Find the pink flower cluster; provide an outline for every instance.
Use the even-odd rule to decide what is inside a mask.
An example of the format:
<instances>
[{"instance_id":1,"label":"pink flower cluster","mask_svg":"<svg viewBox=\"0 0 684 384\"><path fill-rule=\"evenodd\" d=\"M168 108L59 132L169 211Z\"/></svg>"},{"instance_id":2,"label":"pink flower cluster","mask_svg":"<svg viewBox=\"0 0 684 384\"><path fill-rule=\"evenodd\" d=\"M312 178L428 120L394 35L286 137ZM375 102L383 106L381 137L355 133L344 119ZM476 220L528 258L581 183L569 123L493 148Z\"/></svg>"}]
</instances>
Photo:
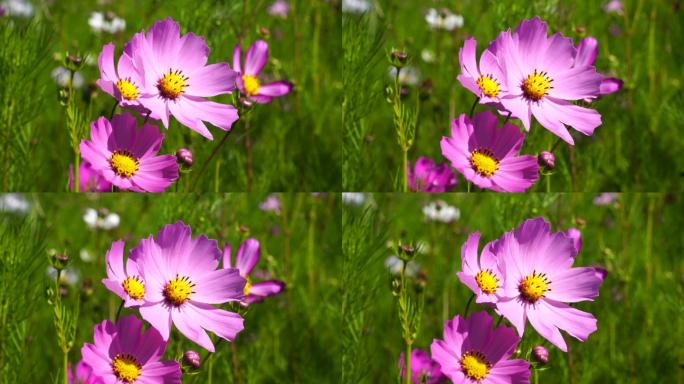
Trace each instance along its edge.
<instances>
[{"instance_id":1,"label":"pink flower cluster","mask_svg":"<svg viewBox=\"0 0 684 384\"><path fill-rule=\"evenodd\" d=\"M115 107L125 108L138 113L145 117L140 128L134 116L127 112L109 118L101 117L91 124L90 139L82 141L80 145L85 171L79 168L80 187L87 191L104 191L114 186L122 190L141 192L162 192L178 178L178 166L173 155L158 155L164 137L155 125L147 123L149 119L158 120L168 129L171 115L180 123L211 140L213 136L205 124L207 122L227 132L239 118L236 106L211 101L206 98L231 93L237 88L248 98L258 103L268 103L275 97L283 96L292 90L292 83L282 81L263 85L257 77L268 59L268 44L262 40L256 41L248 51L243 71L240 61L240 45L236 46L233 55L233 69L226 63L207 64L210 51L203 37L190 33L180 35L180 25L169 17L153 24L149 31L138 32L126 43L120 56L115 60L115 46L111 43L104 45L98 59L100 75L97 85L117 100Z\"/></svg>"},{"instance_id":2,"label":"pink flower cluster","mask_svg":"<svg viewBox=\"0 0 684 384\"><path fill-rule=\"evenodd\" d=\"M480 384L495 383L529 383L530 362L512 358L524 333L527 322L544 338L561 350L567 352L567 343L561 334L561 330L581 341L586 341L589 335L597 330L597 320L589 313L574 308L569 304L596 299L606 274L602 268L572 266L581 247L580 231L572 228L564 232L551 232L549 223L542 218L527 219L517 228L486 244L478 255L479 232L472 233L461 248L462 270L456 274L461 282L473 291L476 302L490 308L497 314L509 321L514 326L498 325L493 328L493 318L485 311L474 313L466 317L457 316L445 322L443 339L434 339L431 346L431 358L423 351L411 355L412 379L418 384L423 376L430 383L438 383L445 377L456 383Z\"/></svg>"},{"instance_id":3,"label":"pink flower cluster","mask_svg":"<svg viewBox=\"0 0 684 384\"><path fill-rule=\"evenodd\" d=\"M181 383L181 370L178 361L160 361L165 352L173 325L184 336L211 352L216 349L207 331L232 342L244 327L241 314L219 308L215 305L234 302L244 306L261 301L266 297L280 293L284 288L284 283L276 280L252 283L249 275L259 259L260 245L256 239L247 239L238 250L235 268L231 261L229 244L221 253L216 240L209 239L204 235L193 237L190 227L179 221L165 226L155 235L142 239L124 261L124 242L120 240L113 243L106 256L107 277L101 281L111 291L121 298L123 307L137 309L150 327L143 332L143 321L133 314L121 318L115 323L105 320L94 328L94 344L86 343L82 349L82 360L76 370L76 379L94 383L147 382ZM218 268L222 257L224 266Z\"/></svg>"},{"instance_id":4,"label":"pink flower cluster","mask_svg":"<svg viewBox=\"0 0 684 384\"><path fill-rule=\"evenodd\" d=\"M461 85L476 95L479 103L492 107L495 112L487 111L471 116L462 115L453 122L451 136L441 140L442 153L465 178L479 187L501 192L522 192L532 186L538 178L539 169L535 156L518 156L525 136L517 126L507 122L512 117L520 120L526 131L530 130L533 115L538 123L569 144L574 146L574 140L567 128L571 127L589 137L601 123L601 115L596 111L576 104L575 101L590 101L603 95L616 92L623 86L621 80L600 75L594 66L599 46L595 38L587 37L575 48L572 40L556 33L549 37L546 23L536 17L522 22L514 31L504 31L480 54L479 63L476 59L476 39L468 38L459 52L460 72L457 78ZM506 121L499 130L497 114L506 116Z\"/></svg>"}]
</instances>

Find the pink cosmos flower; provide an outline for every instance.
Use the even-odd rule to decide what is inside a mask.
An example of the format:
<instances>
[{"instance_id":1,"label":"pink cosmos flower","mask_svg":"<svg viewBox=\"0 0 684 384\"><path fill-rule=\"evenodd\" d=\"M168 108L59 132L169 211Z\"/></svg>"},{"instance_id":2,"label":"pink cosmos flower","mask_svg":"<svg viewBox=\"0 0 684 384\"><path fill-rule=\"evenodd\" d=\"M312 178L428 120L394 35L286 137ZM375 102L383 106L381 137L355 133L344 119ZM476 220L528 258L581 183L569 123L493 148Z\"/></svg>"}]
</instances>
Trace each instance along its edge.
<instances>
[{"instance_id":1,"label":"pink cosmos flower","mask_svg":"<svg viewBox=\"0 0 684 384\"><path fill-rule=\"evenodd\" d=\"M505 32L500 35L496 49L499 62L505 70L507 93L499 98L505 109L511 112L512 116L520 119L527 130L529 130L533 114L541 125L570 144L575 144L567 129L566 124L586 135L592 135L595 128L601 124L601 117L598 112L572 104L568 101L598 97L602 76L591 66L574 66L575 50L571 39L565 38L559 33L547 38L547 25L537 17L522 21L514 33Z\"/></svg>"},{"instance_id":2,"label":"pink cosmos flower","mask_svg":"<svg viewBox=\"0 0 684 384\"><path fill-rule=\"evenodd\" d=\"M438 384L446 381L446 377L442 374L439 364L430 358L429 354L420 349L413 349L410 357L411 373L411 382L414 384L420 384L424 383L431 384ZM398 362L398 366L401 370L402 377L406 377L406 372L404 355L402 351ZM427 381L423 381L424 378Z\"/></svg>"},{"instance_id":3,"label":"pink cosmos flower","mask_svg":"<svg viewBox=\"0 0 684 384\"><path fill-rule=\"evenodd\" d=\"M89 163L85 161L81 161L79 165L80 192L107 192L111 190L111 184L102 175L95 171ZM69 167L69 189L74 192L74 184L73 163Z\"/></svg>"},{"instance_id":4,"label":"pink cosmos flower","mask_svg":"<svg viewBox=\"0 0 684 384\"><path fill-rule=\"evenodd\" d=\"M145 284L138 269L138 265L133 257L129 257L124 267L123 255L124 251L124 243L121 239L112 243L112 245L105 257L106 262L107 278L102 280L102 283L111 291L120 297L124 302L125 308L142 305L145 292Z\"/></svg>"},{"instance_id":5,"label":"pink cosmos flower","mask_svg":"<svg viewBox=\"0 0 684 384\"><path fill-rule=\"evenodd\" d=\"M442 164L436 165L431 158L423 157L419 157L412 171L410 162L407 166L408 168L408 189L415 192L436 192L434 193L449 192L455 188L457 182L456 177L450 167L446 164Z\"/></svg>"},{"instance_id":6,"label":"pink cosmos flower","mask_svg":"<svg viewBox=\"0 0 684 384\"><path fill-rule=\"evenodd\" d=\"M263 211L272 212L277 215L280 215L281 211L281 203L280 198L278 194L270 194L264 201L259 204L259 208Z\"/></svg>"},{"instance_id":7,"label":"pink cosmos flower","mask_svg":"<svg viewBox=\"0 0 684 384\"><path fill-rule=\"evenodd\" d=\"M445 322L444 331L444 340L438 339L433 340L431 347L432 358L441 365L441 371L455 384L492 384L507 383L518 384L529 383L529 363L524 360L510 359L520 339L511 328L501 325L492 330L492 319L487 312L477 312L464 319L459 315Z\"/></svg>"},{"instance_id":8,"label":"pink cosmos flower","mask_svg":"<svg viewBox=\"0 0 684 384\"><path fill-rule=\"evenodd\" d=\"M227 63L207 64L207 59L210 51L203 38L190 33L181 36L179 26L173 19L168 18L154 24L147 34L143 31L136 34L129 43L136 67L142 69L141 91L138 100L146 108L150 110L152 118L159 119L168 128L169 116L173 115L179 122L209 139L214 138L205 125L204 120L227 131L238 118L238 112L232 105L222 104L206 100L207 97L230 93L235 89L236 73L230 69Z\"/></svg>"},{"instance_id":9,"label":"pink cosmos flower","mask_svg":"<svg viewBox=\"0 0 684 384\"><path fill-rule=\"evenodd\" d=\"M125 47L123 52L118 61L116 69L114 65L114 54L115 46L111 43L104 45L102 50L98 58L98 64L100 72L100 78L96 82L99 87L105 92L109 94L119 101L119 106L124 107L130 107L141 112L146 110L141 105L139 100L144 82L142 67L134 61L133 56L136 52L133 51L133 45L129 42Z\"/></svg>"},{"instance_id":10,"label":"pink cosmos flower","mask_svg":"<svg viewBox=\"0 0 684 384\"><path fill-rule=\"evenodd\" d=\"M452 123L452 137L443 137L441 141L442 154L451 161L452 166L468 180L480 187L500 192L520 192L524 191L534 184L538 178L538 164L535 156L528 155L518 156L524 137L517 126L507 122L501 129L497 129L498 119L491 111L484 111L476 114L472 121L464 114Z\"/></svg>"},{"instance_id":11,"label":"pink cosmos flower","mask_svg":"<svg viewBox=\"0 0 684 384\"><path fill-rule=\"evenodd\" d=\"M68 371L68 375L67 379L69 384L104 384L102 380L94 375L91 367L86 364L83 360L82 360L77 363L74 373L71 368L71 364L69 364Z\"/></svg>"},{"instance_id":12,"label":"pink cosmos flower","mask_svg":"<svg viewBox=\"0 0 684 384\"><path fill-rule=\"evenodd\" d=\"M143 322L134 315L130 315L121 318L115 325L107 319L94 327L94 344L85 343L82 349L83 362L92 367L93 375L97 377L106 383L152 383L181 384L181 374L180 365L175 361L160 361L166 349L166 343L155 328L150 328L146 331L142 330Z\"/></svg>"},{"instance_id":13,"label":"pink cosmos flower","mask_svg":"<svg viewBox=\"0 0 684 384\"><path fill-rule=\"evenodd\" d=\"M496 255L499 261L499 268L503 271L505 278L503 289L496 304L497 311L508 319L517 328L519 336L523 335L527 318L538 333L562 350L567 352L567 345L559 330L562 330L584 342L597 328L597 321L591 314L571 307L567 303L593 300L598 294L602 279L594 267L571 267L578 252L574 240L561 232L551 233L549 224L543 218L527 219L519 228L505 234L499 241Z\"/></svg>"},{"instance_id":14,"label":"pink cosmos flower","mask_svg":"<svg viewBox=\"0 0 684 384\"><path fill-rule=\"evenodd\" d=\"M288 2L284 0L277 0L269 6L267 11L269 15L274 16L280 17L284 19L287 18L288 13L290 9Z\"/></svg>"},{"instance_id":15,"label":"pink cosmos flower","mask_svg":"<svg viewBox=\"0 0 684 384\"><path fill-rule=\"evenodd\" d=\"M593 37L589 36L581 40L576 49L575 61L574 65L577 67L581 66L590 67L594 66L595 61L598 54L598 41ZM624 82L620 79L602 75L603 77L599 86L599 93L602 95L618 92L622 87Z\"/></svg>"},{"instance_id":16,"label":"pink cosmos flower","mask_svg":"<svg viewBox=\"0 0 684 384\"><path fill-rule=\"evenodd\" d=\"M467 89L474 93L480 99L479 104L499 104L499 97L508 92L505 80L505 76L499 65L498 59L496 55L496 47L498 39L491 43L488 48L483 51L480 57L479 66L476 61L476 41L473 37L465 40L463 47L459 51L459 61L461 72L457 77L458 81Z\"/></svg>"},{"instance_id":17,"label":"pink cosmos flower","mask_svg":"<svg viewBox=\"0 0 684 384\"><path fill-rule=\"evenodd\" d=\"M162 192L178 178L178 166L174 155L157 155L164 137L154 125L144 124L140 129L136 129L136 119L129 113L125 111L122 115L115 115L110 123L104 116L91 124L90 140L82 140L79 147L83 158L90 163L93 170L101 175L109 182L123 190L129 190L139 192Z\"/></svg>"},{"instance_id":18,"label":"pink cosmos flower","mask_svg":"<svg viewBox=\"0 0 684 384\"><path fill-rule=\"evenodd\" d=\"M599 206L605 206L610 205L617 201L619 197L619 193L611 192L605 192L600 194L593 198L593 204Z\"/></svg>"},{"instance_id":19,"label":"pink cosmos flower","mask_svg":"<svg viewBox=\"0 0 684 384\"><path fill-rule=\"evenodd\" d=\"M603 7L604 12L609 13L616 13L620 15L622 15L623 11L623 5L621 0L609 0Z\"/></svg>"},{"instance_id":20,"label":"pink cosmos flower","mask_svg":"<svg viewBox=\"0 0 684 384\"><path fill-rule=\"evenodd\" d=\"M576 228L572 227L563 232L566 236L573 240L574 245L576 249L576 251L578 254L580 250L582 245L581 234L580 230Z\"/></svg>"},{"instance_id":21,"label":"pink cosmos flower","mask_svg":"<svg viewBox=\"0 0 684 384\"><path fill-rule=\"evenodd\" d=\"M241 301L242 305L247 305L263 301L265 297L279 294L285 287L285 283L278 280L270 280L253 283L249 275L260 259L260 245L259 241L253 238L247 238L240 246L237 252L235 264L232 263L231 248L230 244L225 245L223 251L223 268L229 270L235 270L239 271L239 275L246 279L246 284L244 287L244 297Z\"/></svg>"},{"instance_id":22,"label":"pink cosmos flower","mask_svg":"<svg viewBox=\"0 0 684 384\"><path fill-rule=\"evenodd\" d=\"M243 328L243 318L236 313L217 308L212 305L242 300L246 280L234 269L217 269L221 253L217 246L216 240L210 240L204 235L192 238L190 227L179 221L177 223L165 225L156 236L143 239L131 252L131 256L137 263L145 284L144 304L139 309L142 316L160 332L164 340L168 340L172 323L184 335L209 351L214 352L214 345L205 330L211 331L225 340L232 341Z\"/></svg>"},{"instance_id":23,"label":"pink cosmos flower","mask_svg":"<svg viewBox=\"0 0 684 384\"><path fill-rule=\"evenodd\" d=\"M237 85L241 92L258 103L263 104L270 103L274 97L279 97L287 94L292 90L293 85L286 81L279 81L262 85L258 77L261 70L268 60L268 44L262 40L258 40L250 46L247 52L244 65L244 69L241 65L241 45L236 45L233 51L233 70L238 71Z\"/></svg>"},{"instance_id":24,"label":"pink cosmos flower","mask_svg":"<svg viewBox=\"0 0 684 384\"><path fill-rule=\"evenodd\" d=\"M496 242L490 242L485 245L478 261L478 247L480 236L480 232L475 232L470 234L468 238L461 248L462 270L456 274L462 283L472 290L475 295L477 303L495 303L497 300L497 294L501 293L504 277L498 267L496 255Z\"/></svg>"}]
</instances>

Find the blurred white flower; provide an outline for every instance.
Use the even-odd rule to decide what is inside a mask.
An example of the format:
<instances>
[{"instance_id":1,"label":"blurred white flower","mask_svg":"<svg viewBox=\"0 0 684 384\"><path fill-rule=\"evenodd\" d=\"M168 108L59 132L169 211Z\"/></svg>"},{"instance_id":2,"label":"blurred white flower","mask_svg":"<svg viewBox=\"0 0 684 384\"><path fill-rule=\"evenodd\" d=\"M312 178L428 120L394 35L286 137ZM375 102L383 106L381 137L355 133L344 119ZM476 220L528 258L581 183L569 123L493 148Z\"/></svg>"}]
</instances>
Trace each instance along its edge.
<instances>
[{"instance_id":1,"label":"blurred white flower","mask_svg":"<svg viewBox=\"0 0 684 384\"><path fill-rule=\"evenodd\" d=\"M32 16L34 12L34 8L32 4L25 0L8 0L0 3L5 12L8 16L12 16L23 17L28 18Z\"/></svg>"},{"instance_id":2,"label":"blurred white flower","mask_svg":"<svg viewBox=\"0 0 684 384\"><path fill-rule=\"evenodd\" d=\"M78 272L72 268L68 267L64 269L60 275L60 283L70 285L72 286L77 284L80 279ZM57 274L57 270L53 267L49 266L47 270L48 276L53 279L56 279Z\"/></svg>"},{"instance_id":3,"label":"blurred white flower","mask_svg":"<svg viewBox=\"0 0 684 384\"><path fill-rule=\"evenodd\" d=\"M427 63L433 63L435 59L435 55L434 54L431 50L427 49L423 49L421 52L421 59Z\"/></svg>"},{"instance_id":4,"label":"blurred white flower","mask_svg":"<svg viewBox=\"0 0 684 384\"><path fill-rule=\"evenodd\" d=\"M288 3L284 0L277 0L271 5L270 5L267 11L269 15L274 16L280 17L284 19L286 18L290 8Z\"/></svg>"},{"instance_id":5,"label":"blurred white flower","mask_svg":"<svg viewBox=\"0 0 684 384\"><path fill-rule=\"evenodd\" d=\"M438 200L438 201L429 203L423 207L423 213L429 220L434 221L438 221L446 223L449 223L460 218L460 211L458 208L448 205L445 201Z\"/></svg>"},{"instance_id":6,"label":"blurred white flower","mask_svg":"<svg viewBox=\"0 0 684 384\"><path fill-rule=\"evenodd\" d=\"M100 12L92 12L90 17L88 23L92 29L96 32L106 32L114 34L125 29L126 25L125 20L118 17L112 12L108 12L104 13Z\"/></svg>"},{"instance_id":7,"label":"blurred white flower","mask_svg":"<svg viewBox=\"0 0 684 384\"><path fill-rule=\"evenodd\" d=\"M52 78L62 87L67 87L70 75L70 71L65 68L60 66L54 69L51 73ZM81 88L84 83L84 79L80 72L75 72L73 79L73 84L72 84L74 88Z\"/></svg>"},{"instance_id":8,"label":"blurred white flower","mask_svg":"<svg viewBox=\"0 0 684 384\"><path fill-rule=\"evenodd\" d=\"M399 275L405 262L395 255L392 255L386 259L384 265L389 270L392 275ZM411 259L406 266L405 274L409 277L415 277L420 270L420 265L415 261Z\"/></svg>"},{"instance_id":9,"label":"blurred white flower","mask_svg":"<svg viewBox=\"0 0 684 384\"><path fill-rule=\"evenodd\" d=\"M87 262L92 262L94 259L93 255L86 249L82 249L79 251L79 255L82 261Z\"/></svg>"},{"instance_id":10,"label":"blurred white flower","mask_svg":"<svg viewBox=\"0 0 684 384\"><path fill-rule=\"evenodd\" d=\"M32 205L20 194L14 193L8 193L6 194L0 194L0 211L5 212L15 213L22 214L26 214Z\"/></svg>"},{"instance_id":11,"label":"blurred white flower","mask_svg":"<svg viewBox=\"0 0 684 384\"><path fill-rule=\"evenodd\" d=\"M369 1L365 0L342 0L342 11L350 13L365 13L370 9L370 5Z\"/></svg>"},{"instance_id":12,"label":"blurred white flower","mask_svg":"<svg viewBox=\"0 0 684 384\"><path fill-rule=\"evenodd\" d=\"M604 192L594 197L593 202L594 205L600 206L604 206L613 204L618 199L619 195L618 193L610 192Z\"/></svg>"},{"instance_id":13,"label":"blurred white flower","mask_svg":"<svg viewBox=\"0 0 684 384\"><path fill-rule=\"evenodd\" d=\"M463 26L464 20L462 16L457 14L452 13L451 11L445 8L440 9L439 11L431 7L426 15L425 19L432 29L441 29L451 31L457 28L461 28Z\"/></svg>"},{"instance_id":14,"label":"blurred white flower","mask_svg":"<svg viewBox=\"0 0 684 384\"><path fill-rule=\"evenodd\" d=\"M413 86L418 85L421 79L421 72L417 68L410 66L406 66L401 69L398 80L400 85L409 85ZM397 69L391 65L388 70L388 74L393 81L395 77Z\"/></svg>"},{"instance_id":15,"label":"blurred white flower","mask_svg":"<svg viewBox=\"0 0 684 384\"><path fill-rule=\"evenodd\" d=\"M114 229L118 227L120 223L120 218L118 214L114 213L110 213L105 211L99 212L92 208L87 208L83 218L84 221L90 229L98 229L109 230Z\"/></svg>"},{"instance_id":16,"label":"blurred white flower","mask_svg":"<svg viewBox=\"0 0 684 384\"><path fill-rule=\"evenodd\" d=\"M342 199L343 203L350 205L354 205L358 206L363 205L366 200L366 197L364 193L352 192L346 192L342 193Z\"/></svg>"}]
</instances>

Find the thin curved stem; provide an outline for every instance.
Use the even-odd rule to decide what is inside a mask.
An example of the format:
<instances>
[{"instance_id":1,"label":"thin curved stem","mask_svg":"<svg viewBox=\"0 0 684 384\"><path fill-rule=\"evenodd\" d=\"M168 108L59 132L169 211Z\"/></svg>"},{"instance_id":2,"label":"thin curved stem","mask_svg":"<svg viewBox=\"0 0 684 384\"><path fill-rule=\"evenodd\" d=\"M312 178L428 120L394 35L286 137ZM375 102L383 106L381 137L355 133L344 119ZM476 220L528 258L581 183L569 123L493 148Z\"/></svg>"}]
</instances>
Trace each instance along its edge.
<instances>
[{"instance_id":1,"label":"thin curved stem","mask_svg":"<svg viewBox=\"0 0 684 384\"><path fill-rule=\"evenodd\" d=\"M464 313L464 317L467 318L468 316L470 306L475 296L475 294L472 294L466 305Z\"/></svg>"},{"instance_id":2,"label":"thin curved stem","mask_svg":"<svg viewBox=\"0 0 684 384\"><path fill-rule=\"evenodd\" d=\"M481 98L477 97L476 98L470 110L469 117L472 118L475 108L478 103L480 99Z\"/></svg>"}]
</instances>

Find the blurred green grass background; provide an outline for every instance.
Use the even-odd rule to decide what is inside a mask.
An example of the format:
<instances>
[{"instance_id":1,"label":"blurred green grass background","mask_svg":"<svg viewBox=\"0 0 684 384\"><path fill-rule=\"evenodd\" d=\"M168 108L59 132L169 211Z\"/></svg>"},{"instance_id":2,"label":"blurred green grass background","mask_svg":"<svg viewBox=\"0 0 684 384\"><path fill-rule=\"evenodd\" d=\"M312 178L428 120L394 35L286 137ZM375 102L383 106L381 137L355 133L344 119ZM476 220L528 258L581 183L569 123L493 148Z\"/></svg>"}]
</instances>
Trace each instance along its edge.
<instances>
[{"instance_id":1,"label":"blurred green grass background","mask_svg":"<svg viewBox=\"0 0 684 384\"><path fill-rule=\"evenodd\" d=\"M252 144L255 191L324 191L339 190L340 180L341 144L339 59L341 22L335 2L309 1L290 1L290 11L286 19L268 15L267 8L274 2L269 0L246 1L175 0L59 1L33 0L34 16L30 19L4 16L0 18L0 33L4 40L0 47L0 71L4 83L0 95L2 104L0 125L3 143L1 189L7 191L42 191L57 192L66 190L68 167L73 161L66 124L65 109L58 101L59 87L50 75L66 52L87 54L93 64L86 65L82 73L85 85L76 91L80 109L86 114L86 121L94 121L99 115L109 116L114 99L93 85L99 77L97 58L104 43L115 42L117 58L130 36L144 29L148 31L154 22L170 16L180 23L182 33L193 32L204 37L211 51L208 63L232 62L232 49L238 42L242 42L243 55L254 40L263 39L269 43L270 59L262 73L275 80L283 79L295 83L295 91L266 105L258 105L251 113L250 137ZM236 124L226 144L198 184L193 185L194 191L245 191L247 187L244 130L241 122ZM166 137L160 153L175 153L179 147L189 148L193 153L196 168L204 162L223 135L223 130L210 126L215 141L209 141L171 118L172 123L167 131L159 121L158 125ZM126 30L115 34L95 33L88 24L90 13L112 11L126 22ZM230 94L214 98L222 102L231 102Z\"/></svg>"},{"instance_id":2,"label":"blurred green grass background","mask_svg":"<svg viewBox=\"0 0 684 384\"><path fill-rule=\"evenodd\" d=\"M281 214L261 211L258 206L264 197L257 194L169 194L153 197L134 195L78 195L51 194L25 195L31 207L27 214L0 212L0 335L0 383L59 383L62 353L57 344L51 310L45 295L46 288L54 285L54 278L48 278L48 250L53 249L71 256L70 275L77 276L74 282L64 285L68 292L62 301L71 309L80 301L80 314L74 347L68 356L72 365L79 361L83 342L92 342L94 325L115 316L120 300L100 283L106 277L104 256L113 241L124 238L127 252L142 238L158 232L163 225L181 220L192 227L194 237L203 234L219 241L219 246L231 241L234 255L240 242L250 235L261 242L261 259L256 267L288 285L283 293L251 306L245 315L245 329L238 336L233 348L225 341L217 343L210 369L206 351L177 332L173 331L164 359L178 359L188 348L198 351L204 361L197 376L184 375L183 383L207 383L211 374L214 383L265 383L288 382L313 383L332 382L337 375L335 342L338 336L338 320L334 311L336 291L329 288L336 278L335 261L339 251L341 228L340 218L339 196L332 194L317 196L302 193L281 195ZM82 217L86 208L105 209L120 216L120 226L109 231L89 229ZM139 312L134 309L124 309L122 314ZM85 251L91 259L80 256Z\"/></svg>"},{"instance_id":3,"label":"blurred green grass background","mask_svg":"<svg viewBox=\"0 0 684 384\"><path fill-rule=\"evenodd\" d=\"M441 154L439 142L441 137L450 133L451 121L463 113L468 114L475 96L459 84L456 77L459 72L458 51L466 37L473 36L478 42L478 55L502 30L513 29L524 19L539 16L548 23L550 33L559 32L578 43L583 36L595 36L600 48L596 66L599 72L623 79L625 83L623 90L591 103L601 113L603 123L590 138L573 130L574 148L561 143L555 150L556 170L551 179L551 190L560 192L609 191L681 191L684 162L679 154L684 148L679 126L684 115L682 108L683 53L680 48L684 34L680 0L623 0L624 14L604 12L603 7L607 0L567 1L562 0L526 1L467 0L461 1L406 1L374 0L367 15L347 14L344 20L344 37L361 45L348 52L347 68L354 68L357 56L364 70L355 69L345 78L345 149L349 154L345 155L344 188L350 191L392 191L401 175L402 152L398 145L392 119L392 107L385 101L384 90L392 81L388 75L389 63L385 56L393 48L405 50L411 57L410 65L420 72L418 85L409 86L405 103L411 106L420 98L420 112L415 143L408 156L412 164L420 156L428 156L439 162L448 162ZM463 16L463 26L452 31L432 30L424 18L429 8L444 8ZM527 137L521 152L534 155L552 148L558 138L535 122ZM539 181L530 191L546 191L544 180ZM430 52L434 62L426 62L421 57L425 51ZM466 191L464 179L459 175L459 191ZM360 32L364 35L359 40L352 37ZM476 112L489 107L478 106Z\"/></svg>"},{"instance_id":4,"label":"blurred green grass background","mask_svg":"<svg viewBox=\"0 0 684 384\"><path fill-rule=\"evenodd\" d=\"M395 252L389 244L410 243L420 247L416 260L423 274L425 302L421 325L414 348L428 350L433 339L442 337L444 321L462 313L472 292L455 275L461 268L460 248L470 232L481 231L480 249L488 242L517 227L527 218L542 216L551 223L553 232L577 226L582 232L582 246L574 266L603 266L609 272L595 301L579 303L577 307L593 314L598 320L598 330L583 343L565 334L570 353L564 353L543 340L528 323L521 347L523 357L535 345L542 343L550 350L548 369L539 373L540 383L681 383L684 379L684 355L681 345L684 340L684 263L680 256L684 248L681 235L683 199L681 195L649 194L620 194L616 201L606 206L593 205L594 194L551 194L510 195L472 194L431 195L370 194L364 206L347 205L344 209L343 246L346 265L353 266L365 259L363 274L368 277L351 295L350 301L371 295L367 306L347 315L345 323L359 322L359 341L348 340L354 333L349 333L343 341L349 348L347 357L361 365L362 383L394 382L399 372L397 365L400 352L404 350L396 298L390 290L391 274L382 263ZM460 218L449 224L427 220L422 212L423 205L440 200L460 210ZM472 305L469 311L486 310L486 306ZM361 232L373 233L367 238L356 235Z\"/></svg>"}]
</instances>

